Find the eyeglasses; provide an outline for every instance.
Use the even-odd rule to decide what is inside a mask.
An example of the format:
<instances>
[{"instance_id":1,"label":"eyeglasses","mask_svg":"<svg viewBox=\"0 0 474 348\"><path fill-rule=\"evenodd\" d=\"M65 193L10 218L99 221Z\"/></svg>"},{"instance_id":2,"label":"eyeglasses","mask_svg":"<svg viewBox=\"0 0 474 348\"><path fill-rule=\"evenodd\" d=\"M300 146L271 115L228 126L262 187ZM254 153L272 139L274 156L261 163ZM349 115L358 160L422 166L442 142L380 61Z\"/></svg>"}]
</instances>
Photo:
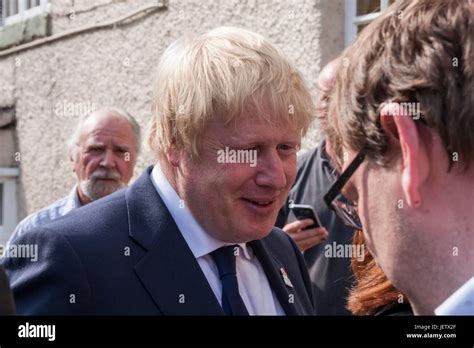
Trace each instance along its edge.
<instances>
[{"instance_id":1,"label":"eyeglasses","mask_svg":"<svg viewBox=\"0 0 474 348\"><path fill-rule=\"evenodd\" d=\"M354 229L361 230L363 227L358 214L357 205L347 198L342 195L341 191L350 178L362 163L364 161L366 154L366 148L364 147L356 156L349 165L344 172L340 175L324 197L324 200L328 208L335 211L344 224ZM428 127L430 127L428 123L424 118L421 112L415 120L421 125Z\"/></svg>"},{"instance_id":2,"label":"eyeglasses","mask_svg":"<svg viewBox=\"0 0 474 348\"><path fill-rule=\"evenodd\" d=\"M349 165L337 179L325 195L324 200L328 208L335 211L335 212L343 222L347 226L358 230L362 230L362 224L359 217L356 204L342 195L341 191L350 178L365 159L365 148L363 148L352 161Z\"/></svg>"}]
</instances>

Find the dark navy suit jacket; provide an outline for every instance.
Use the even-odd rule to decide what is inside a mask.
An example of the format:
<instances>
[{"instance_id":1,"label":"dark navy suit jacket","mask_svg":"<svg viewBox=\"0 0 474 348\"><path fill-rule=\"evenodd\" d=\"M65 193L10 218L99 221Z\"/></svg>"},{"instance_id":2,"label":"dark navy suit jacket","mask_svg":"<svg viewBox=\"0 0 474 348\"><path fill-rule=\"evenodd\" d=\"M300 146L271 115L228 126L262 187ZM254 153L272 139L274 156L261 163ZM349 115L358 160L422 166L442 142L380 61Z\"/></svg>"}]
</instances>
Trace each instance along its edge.
<instances>
[{"instance_id":1,"label":"dark navy suit jacket","mask_svg":"<svg viewBox=\"0 0 474 348\"><path fill-rule=\"evenodd\" d=\"M80 208L49 224L19 236L12 244L38 244L38 258L36 262L23 258L6 258L1 261L8 274L13 291L18 314L35 315L224 315L223 311L191 251L183 238L170 214L150 180L151 166L133 184L127 188ZM314 315L311 284L302 255L290 238L280 230L275 227L266 238L248 243L261 263L270 285L287 315ZM282 268L286 271L293 288L284 283Z\"/></svg>"}]
</instances>

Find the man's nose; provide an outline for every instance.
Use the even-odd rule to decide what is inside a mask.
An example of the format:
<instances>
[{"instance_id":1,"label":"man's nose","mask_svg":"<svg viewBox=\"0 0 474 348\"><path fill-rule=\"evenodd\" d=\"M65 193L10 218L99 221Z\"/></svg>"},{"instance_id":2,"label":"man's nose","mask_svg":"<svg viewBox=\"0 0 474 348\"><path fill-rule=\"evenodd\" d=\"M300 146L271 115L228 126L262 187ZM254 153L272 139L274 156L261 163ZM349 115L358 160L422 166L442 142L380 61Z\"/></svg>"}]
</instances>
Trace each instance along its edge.
<instances>
[{"instance_id":1,"label":"man's nose","mask_svg":"<svg viewBox=\"0 0 474 348\"><path fill-rule=\"evenodd\" d=\"M281 190L286 188L287 184L287 180L283 163L276 149L274 150L259 154L257 161L257 171L256 181L257 185L270 187L274 189Z\"/></svg>"},{"instance_id":2,"label":"man's nose","mask_svg":"<svg viewBox=\"0 0 474 348\"><path fill-rule=\"evenodd\" d=\"M100 163L101 166L105 168L114 168L116 165L115 157L113 151L108 149L103 154Z\"/></svg>"}]
</instances>

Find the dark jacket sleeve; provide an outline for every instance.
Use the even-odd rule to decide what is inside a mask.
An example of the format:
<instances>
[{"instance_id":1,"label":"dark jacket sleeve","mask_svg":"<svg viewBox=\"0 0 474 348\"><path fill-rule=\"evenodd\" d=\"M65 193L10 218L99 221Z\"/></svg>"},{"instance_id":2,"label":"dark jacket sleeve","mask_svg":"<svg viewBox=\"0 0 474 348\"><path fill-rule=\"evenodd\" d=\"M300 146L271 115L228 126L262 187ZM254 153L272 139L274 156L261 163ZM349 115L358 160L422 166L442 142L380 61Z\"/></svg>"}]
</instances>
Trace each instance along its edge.
<instances>
[{"instance_id":1,"label":"dark jacket sleeve","mask_svg":"<svg viewBox=\"0 0 474 348\"><path fill-rule=\"evenodd\" d=\"M0 262L4 267L8 275L13 292L17 314L22 315L65 315L86 314L91 305L91 294L85 271L75 251L65 237L56 231L49 230L44 228L39 228L27 232L11 241L9 249L28 246L37 247L37 255L28 258L11 255L3 258Z\"/></svg>"}]
</instances>

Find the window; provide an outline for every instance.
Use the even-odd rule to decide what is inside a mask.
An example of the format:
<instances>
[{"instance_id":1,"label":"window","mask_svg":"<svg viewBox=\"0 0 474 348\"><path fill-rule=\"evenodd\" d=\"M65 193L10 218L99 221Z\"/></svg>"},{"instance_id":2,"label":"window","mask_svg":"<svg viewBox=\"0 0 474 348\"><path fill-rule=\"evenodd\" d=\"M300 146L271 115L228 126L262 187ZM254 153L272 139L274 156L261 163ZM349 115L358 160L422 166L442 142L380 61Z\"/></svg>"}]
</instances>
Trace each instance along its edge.
<instances>
[{"instance_id":1,"label":"window","mask_svg":"<svg viewBox=\"0 0 474 348\"><path fill-rule=\"evenodd\" d=\"M48 9L48 0L1 0L1 18L0 25L8 25L20 22L28 18L47 13Z\"/></svg>"},{"instance_id":2,"label":"window","mask_svg":"<svg viewBox=\"0 0 474 348\"><path fill-rule=\"evenodd\" d=\"M345 0L345 36L344 41L345 47L349 46L355 39L360 32L364 27L378 16L391 4L396 0Z\"/></svg>"},{"instance_id":3,"label":"window","mask_svg":"<svg viewBox=\"0 0 474 348\"><path fill-rule=\"evenodd\" d=\"M4 245L8 240L11 234L14 230L17 224L17 209L16 182L19 172L18 168L12 168L0 167L0 244Z\"/></svg>"}]
</instances>

